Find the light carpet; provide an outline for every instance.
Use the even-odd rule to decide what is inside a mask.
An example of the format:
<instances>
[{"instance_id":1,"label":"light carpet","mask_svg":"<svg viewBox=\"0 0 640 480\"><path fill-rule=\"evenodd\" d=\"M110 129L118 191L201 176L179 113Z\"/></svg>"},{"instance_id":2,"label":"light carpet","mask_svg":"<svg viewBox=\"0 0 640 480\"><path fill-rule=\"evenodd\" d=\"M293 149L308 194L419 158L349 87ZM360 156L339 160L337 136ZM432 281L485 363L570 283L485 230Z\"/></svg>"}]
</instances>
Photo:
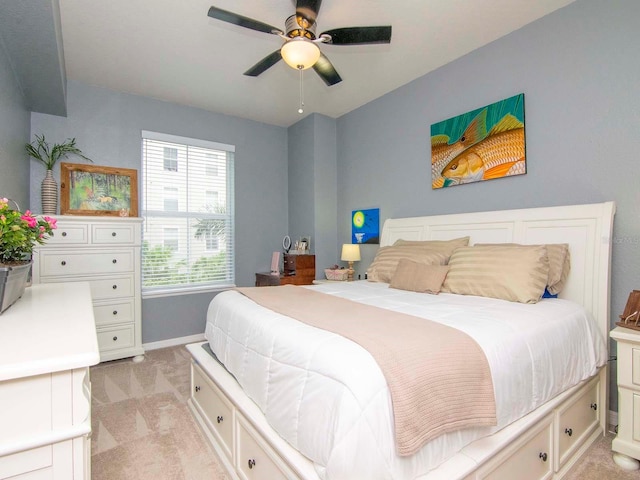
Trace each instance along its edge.
<instances>
[{"instance_id":1,"label":"light carpet","mask_svg":"<svg viewBox=\"0 0 640 480\"><path fill-rule=\"evenodd\" d=\"M190 391L189 354L183 346L147 351L144 362L134 363L129 359L103 363L91 368L92 394L92 480L228 480L212 449L195 422L186 404ZM611 436L607 435L596 442L565 477L565 480L640 480L640 472L626 472L613 463L611 452Z\"/></svg>"}]
</instances>

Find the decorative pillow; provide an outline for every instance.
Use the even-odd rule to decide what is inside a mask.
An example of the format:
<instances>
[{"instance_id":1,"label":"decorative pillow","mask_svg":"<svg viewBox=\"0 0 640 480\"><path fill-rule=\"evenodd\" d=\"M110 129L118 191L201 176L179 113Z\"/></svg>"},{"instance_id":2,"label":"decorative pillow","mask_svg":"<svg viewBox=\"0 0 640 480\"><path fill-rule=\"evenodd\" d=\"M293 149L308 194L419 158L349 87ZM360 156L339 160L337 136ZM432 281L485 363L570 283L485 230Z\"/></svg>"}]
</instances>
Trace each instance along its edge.
<instances>
[{"instance_id":1,"label":"decorative pillow","mask_svg":"<svg viewBox=\"0 0 640 480\"><path fill-rule=\"evenodd\" d=\"M401 259L407 259L424 264L445 265L448 257L441 253L432 251L421 247L401 246L387 246L379 249L373 261L367 270L367 280L375 282L382 282L389 283L396 270L398 264Z\"/></svg>"},{"instance_id":2,"label":"decorative pillow","mask_svg":"<svg viewBox=\"0 0 640 480\"><path fill-rule=\"evenodd\" d=\"M549 265L549 271L547 283L547 289L549 294L556 295L561 292L565 284L570 271L570 253L568 244L545 244L547 250ZM523 246L520 244L509 243L507 244L475 244L476 247L508 245L513 246Z\"/></svg>"},{"instance_id":3,"label":"decorative pillow","mask_svg":"<svg viewBox=\"0 0 640 480\"><path fill-rule=\"evenodd\" d=\"M539 301L546 287L549 271L549 265L546 246L542 246L504 245L484 245L480 247L460 247L454 251L449 261L449 270L441 291L458 294L473 295L496 298L523 303L535 303Z\"/></svg>"},{"instance_id":4,"label":"decorative pillow","mask_svg":"<svg viewBox=\"0 0 640 480\"><path fill-rule=\"evenodd\" d=\"M447 274L449 267L445 265L429 265L417 262L407 259L401 259L393 276L390 283L390 287L393 288L422 293L438 294Z\"/></svg>"},{"instance_id":5,"label":"decorative pillow","mask_svg":"<svg viewBox=\"0 0 640 480\"><path fill-rule=\"evenodd\" d=\"M464 246L468 246L470 238L471 237L467 236L450 240L430 240L422 241L406 240L400 239L395 242L393 246L406 246L419 247L444 254L448 259L456 248Z\"/></svg>"}]
</instances>

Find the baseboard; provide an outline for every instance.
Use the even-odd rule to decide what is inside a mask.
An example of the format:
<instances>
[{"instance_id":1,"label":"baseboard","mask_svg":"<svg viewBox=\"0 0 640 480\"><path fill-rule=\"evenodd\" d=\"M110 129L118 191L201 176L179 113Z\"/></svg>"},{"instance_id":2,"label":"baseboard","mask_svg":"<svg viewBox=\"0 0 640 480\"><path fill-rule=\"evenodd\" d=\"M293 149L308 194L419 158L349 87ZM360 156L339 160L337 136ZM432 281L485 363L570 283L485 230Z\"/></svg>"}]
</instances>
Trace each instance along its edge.
<instances>
[{"instance_id":1,"label":"baseboard","mask_svg":"<svg viewBox=\"0 0 640 480\"><path fill-rule=\"evenodd\" d=\"M148 350L152 350L170 347L192 343L200 342L205 340L204 334L197 334L195 335L187 336L168 339L155 342L145 343L143 344L143 348L148 351Z\"/></svg>"}]
</instances>

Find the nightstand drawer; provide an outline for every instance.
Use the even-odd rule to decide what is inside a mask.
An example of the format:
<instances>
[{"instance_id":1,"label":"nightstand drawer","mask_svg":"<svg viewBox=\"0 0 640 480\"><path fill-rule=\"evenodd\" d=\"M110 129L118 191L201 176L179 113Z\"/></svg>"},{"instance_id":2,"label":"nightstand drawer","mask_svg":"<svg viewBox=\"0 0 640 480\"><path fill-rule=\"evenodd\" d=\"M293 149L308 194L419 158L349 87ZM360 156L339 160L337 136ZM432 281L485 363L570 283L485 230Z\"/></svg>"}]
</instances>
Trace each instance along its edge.
<instances>
[{"instance_id":1,"label":"nightstand drawer","mask_svg":"<svg viewBox=\"0 0 640 480\"><path fill-rule=\"evenodd\" d=\"M110 226L96 225L92 225L92 244L133 244L135 239L134 237L135 231L133 225L114 225Z\"/></svg>"},{"instance_id":2,"label":"nightstand drawer","mask_svg":"<svg viewBox=\"0 0 640 480\"><path fill-rule=\"evenodd\" d=\"M98 274L110 274L134 271L133 250L123 250L106 251L102 250L93 252L86 250L81 252L77 251L56 251L42 250L40 253L40 276L44 277L49 276L60 276Z\"/></svg>"},{"instance_id":3,"label":"nightstand drawer","mask_svg":"<svg viewBox=\"0 0 640 480\"><path fill-rule=\"evenodd\" d=\"M134 311L133 298L132 300L106 304L98 304L94 305L94 312L95 322L97 326L109 325L123 323L130 323L134 321Z\"/></svg>"}]
</instances>

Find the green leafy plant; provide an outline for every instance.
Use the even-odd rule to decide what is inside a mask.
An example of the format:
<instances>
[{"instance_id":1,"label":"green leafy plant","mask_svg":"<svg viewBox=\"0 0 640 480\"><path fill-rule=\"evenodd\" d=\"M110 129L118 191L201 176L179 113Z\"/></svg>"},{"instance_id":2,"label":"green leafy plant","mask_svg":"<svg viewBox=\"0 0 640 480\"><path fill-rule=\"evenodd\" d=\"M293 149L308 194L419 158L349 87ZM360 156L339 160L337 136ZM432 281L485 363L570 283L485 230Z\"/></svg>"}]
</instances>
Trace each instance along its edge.
<instances>
[{"instance_id":1,"label":"green leafy plant","mask_svg":"<svg viewBox=\"0 0 640 480\"><path fill-rule=\"evenodd\" d=\"M39 136L35 135L36 141L25 145L26 150L30 157L32 157L40 161L46 166L47 170L52 170L55 165L60 159L65 158L70 155L76 155L90 162L94 162L90 158L86 157L76 145L76 138L67 139L64 143L54 144L51 148L43 135Z\"/></svg>"},{"instance_id":2,"label":"green leafy plant","mask_svg":"<svg viewBox=\"0 0 640 480\"><path fill-rule=\"evenodd\" d=\"M6 265L15 265L23 263L30 259L35 244L43 244L57 227L55 219L45 216L41 219L36 218L28 209L23 213L9 207L9 199L0 197L0 263Z\"/></svg>"}]
</instances>

